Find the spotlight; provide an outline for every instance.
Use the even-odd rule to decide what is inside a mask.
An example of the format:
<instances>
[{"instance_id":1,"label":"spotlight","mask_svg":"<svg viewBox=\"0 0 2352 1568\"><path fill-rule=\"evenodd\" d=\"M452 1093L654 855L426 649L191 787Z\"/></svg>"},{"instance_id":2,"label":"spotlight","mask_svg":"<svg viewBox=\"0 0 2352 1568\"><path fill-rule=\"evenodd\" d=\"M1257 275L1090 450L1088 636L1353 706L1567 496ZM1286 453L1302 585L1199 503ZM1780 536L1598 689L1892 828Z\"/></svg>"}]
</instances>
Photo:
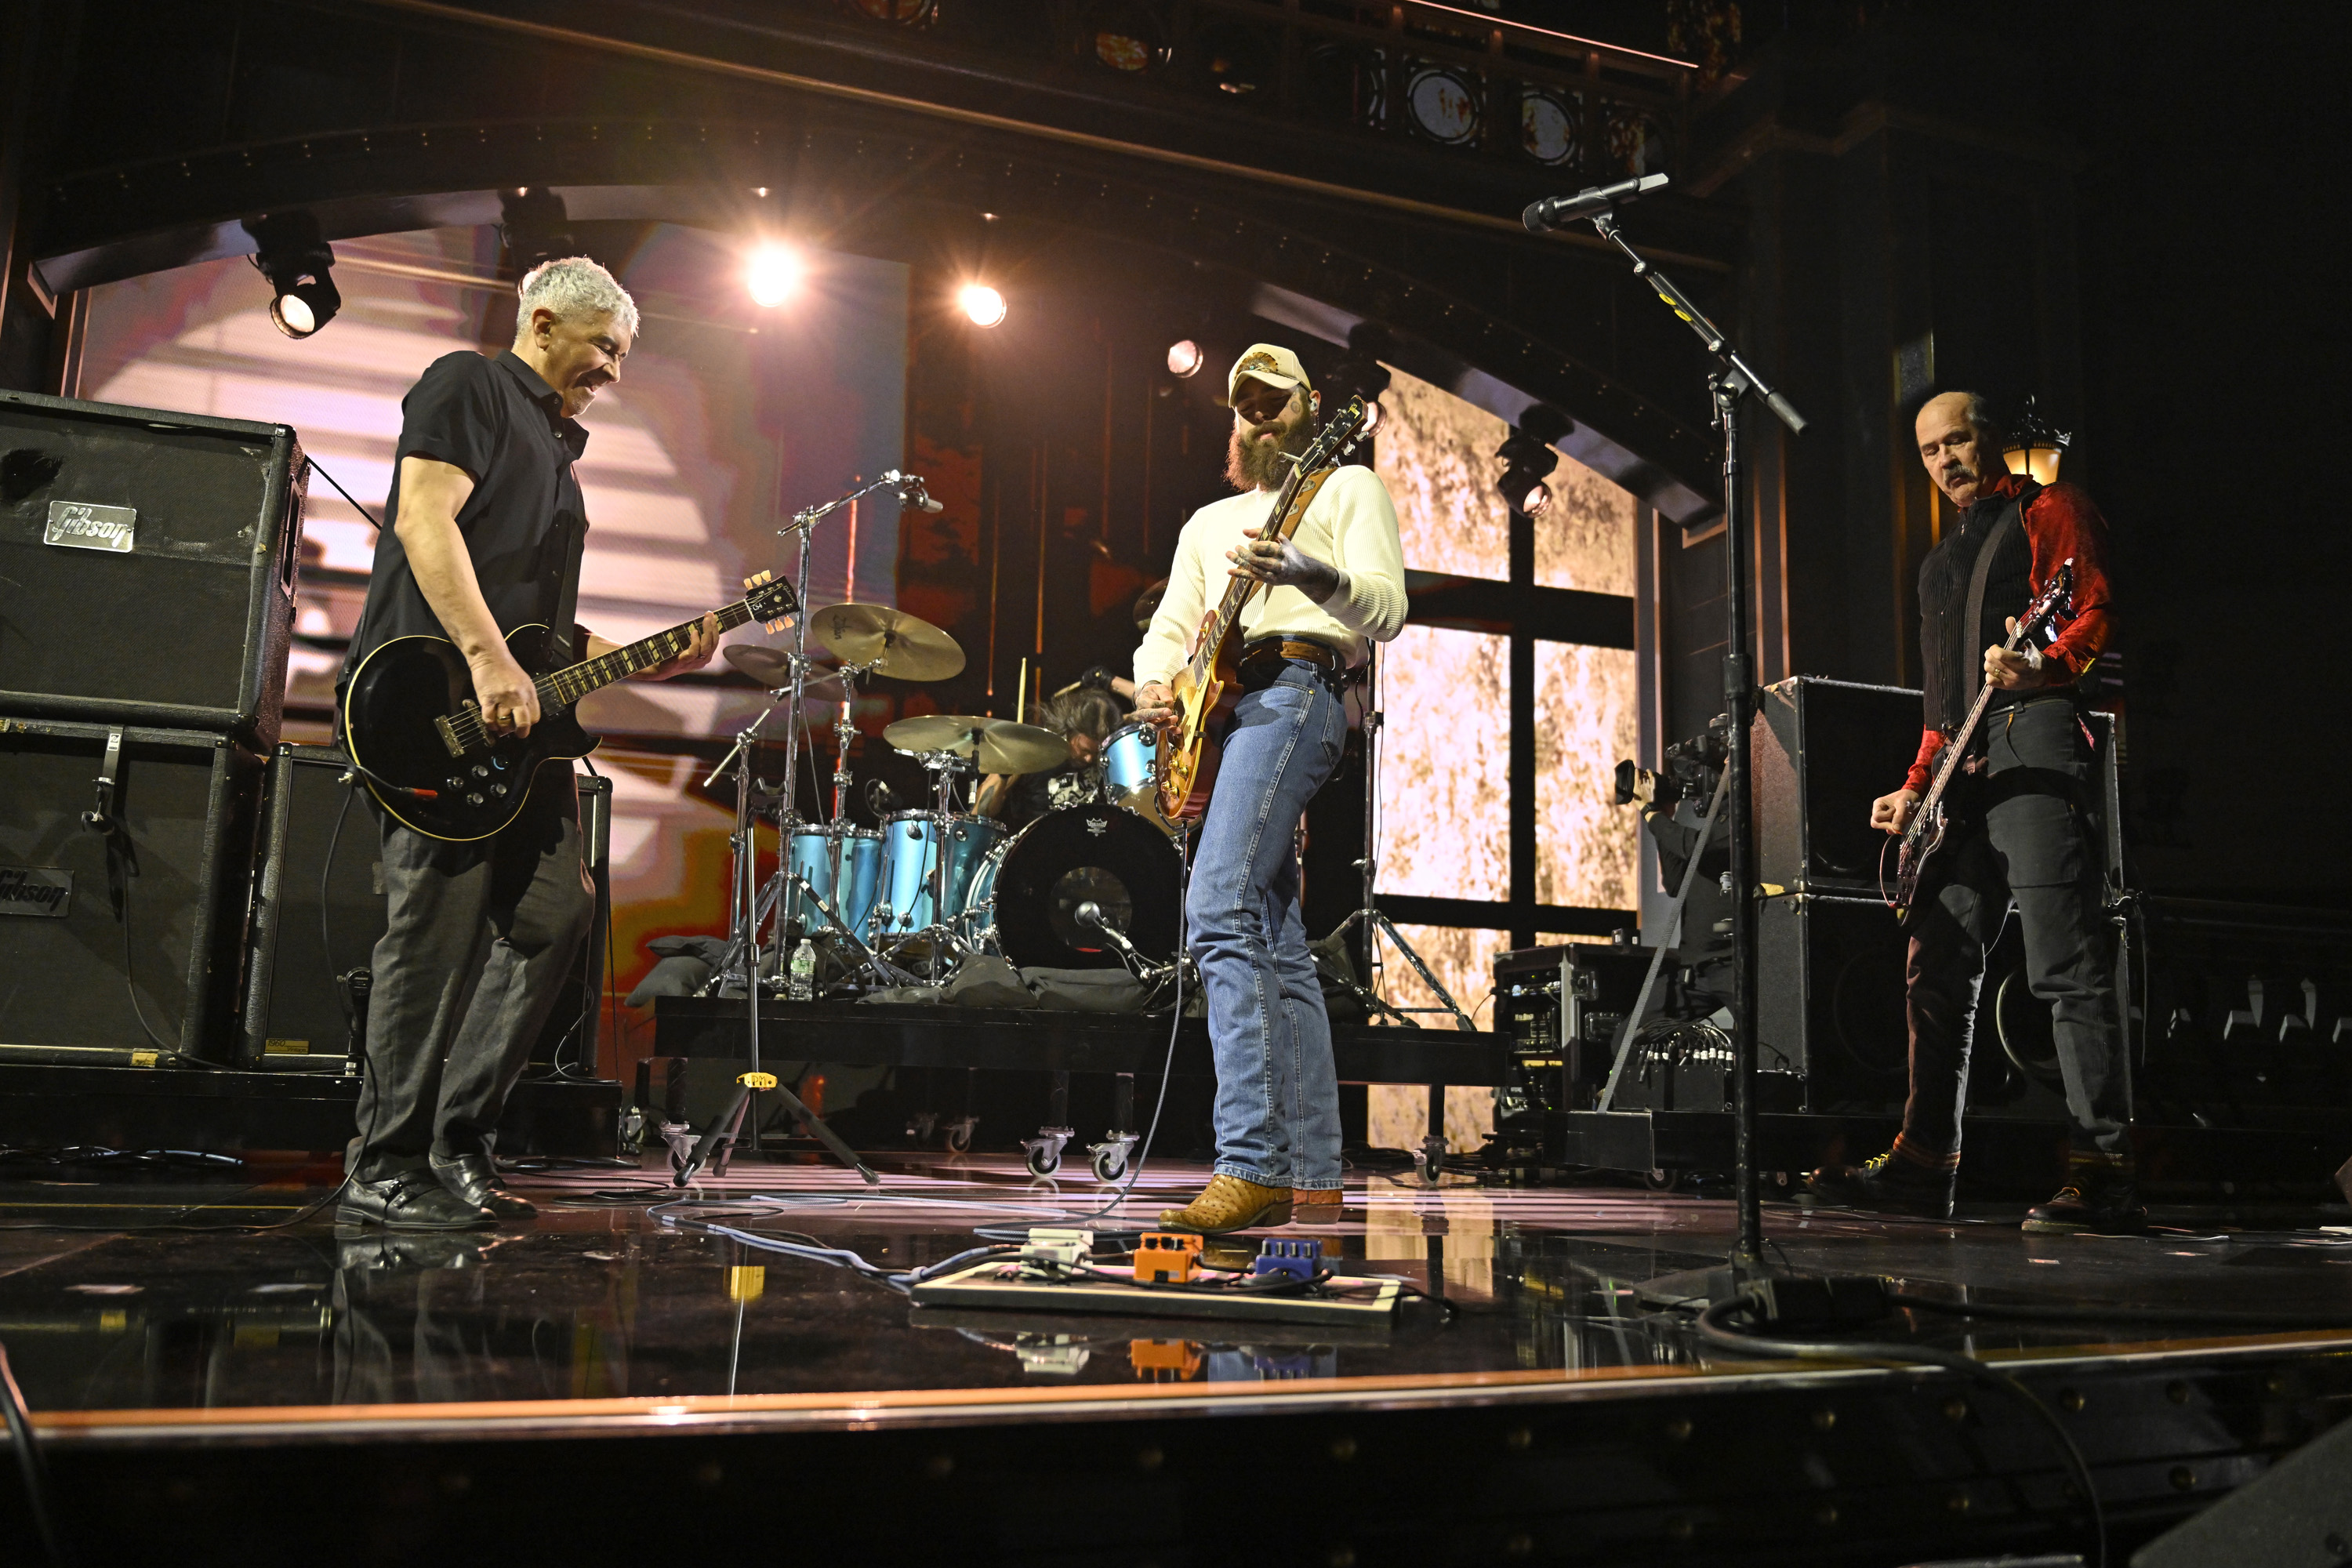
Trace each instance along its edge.
<instances>
[{"instance_id":1,"label":"spotlight","mask_svg":"<svg viewBox=\"0 0 2352 1568\"><path fill-rule=\"evenodd\" d=\"M754 303L771 310L780 305L797 292L806 271L799 252L785 245L771 242L757 247L749 258L745 278L747 289Z\"/></svg>"},{"instance_id":2,"label":"spotlight","mask_svg":"<svg viewBox=\"0 0 2352 1568\"><path fill-rule=\"evenodd\" d=\"M1169 372L1179 378L1189 378L1197 373L1204 362L1203 352L1198 342L1189 338L1173 342L1167 351L1166 362Z\"/></svg>"},{"instance_id":3,"label":"spotlight","mask_svg":"<svg viewBox=\"0 0 2352 1568\"><path fill-rule=\"evenodd\" d=\"M288 337L299 340L309 337L325 326L341 309L341 296L330 275L334 255L320 236L316 221L308 212L291 212L249 219L243 225L257 244L252 262L269 282L274 295L268 310L273 324Z\"/></svg>"},{"instance_id":4,"label":"spotlight","mask_svg":"<svg viewBox=\"0 0 2352 1568\"><path fill-rule=\"evenodd\" d=\"M1506 470L1496 488L1513 510L1531 518L1541 514L1550 504L1551 495L1544 480L1557 468L1559 457L1549 445L1521 426L1515 428L1498 448L1496 456L1506 463Z\"/></svg>"},{"instance_id":5,"label":"spotlight","mask_svg":"<svg viewBox=\"0 0 2352 1568\"><path fill-rule=\"evenodd\" d=\"M972 323L982 328L992 328L1002 323L1008 312L1004 297L993 288L976 282L964 285L958 294L958 304Z\"/></svg>"}]
</instances>

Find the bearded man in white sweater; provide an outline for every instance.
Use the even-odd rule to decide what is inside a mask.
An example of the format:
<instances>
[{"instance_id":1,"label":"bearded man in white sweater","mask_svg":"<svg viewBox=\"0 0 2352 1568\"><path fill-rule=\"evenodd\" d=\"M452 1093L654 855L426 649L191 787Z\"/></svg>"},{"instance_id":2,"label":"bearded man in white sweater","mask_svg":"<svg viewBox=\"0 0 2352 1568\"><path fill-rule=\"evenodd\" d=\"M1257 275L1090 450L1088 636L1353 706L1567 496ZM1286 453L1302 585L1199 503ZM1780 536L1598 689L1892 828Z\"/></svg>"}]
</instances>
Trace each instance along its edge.
<instances>
[{"instance_id":1,"label":"bearded man in white sweater","mask_svg":"<svg viewBox=\"0 0 2352 1568\"><path fill-rule=\"evenodd\" d=\"M1337 767L1347 725L1339 693L1377 641L1391 640L1403 626L1407 605L1396 512L1381 479L1367 467L1342 466L1321 486L1290 540L1259 536L1290 464L1312 441L1319 399L1295 353L1263 342L1244 352L1228 376L1234 421L1225 476L1240 494L1195 512L1181 532L1166 593L1135 657L1136 718L1168 724L1175 716L1170 681L1188 658L1199 624L1234 576L1265 585L1238 618L1243 642L1241 696L1219 732L1221 764L1199 833L1187 899L1187 935L1205 994L1215 1068L1217 1157L1210 1184L1188 1206L1161 1213L1164 1226L1213 1234L1289 1222L1301 1206L1335 1219L1341 1191L1339 1095L1328 1019L1302 918L1297 834L1307 805Z\"/></svg>"}]
</instances>

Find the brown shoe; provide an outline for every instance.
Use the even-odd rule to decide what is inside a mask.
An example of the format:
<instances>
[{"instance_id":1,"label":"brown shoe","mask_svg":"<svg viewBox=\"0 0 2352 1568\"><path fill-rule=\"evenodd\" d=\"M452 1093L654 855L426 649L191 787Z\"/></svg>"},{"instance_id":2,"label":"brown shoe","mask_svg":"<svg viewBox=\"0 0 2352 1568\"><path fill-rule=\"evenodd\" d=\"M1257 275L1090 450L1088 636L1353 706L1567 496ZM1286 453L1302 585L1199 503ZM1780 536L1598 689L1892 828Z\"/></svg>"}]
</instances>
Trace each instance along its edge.
<instances>
[{"instance_id":1,"label":"brown shoe","mask_svg":"<svg viewBox=\"0 0 2352 1568\"><path fill-rule=\"evenodd\" d=\"M1288 1224L1293 1215L1293 1193L1286 1187L1262 1185L1222 1173L1214 1174L1202 1194L1183 1208L1160 1211L1160 1225L1168 1229L1211 1235Z\"/></svg>"},{"instance_id":2,"label":"brown shoe","mask_svg":"<svg viewBox=\"0 0 2352 1568\"><path fill-rule=\"evenodd\" d=\"M1344 1200L1343 1189L1293 1189L1294 1219L1296 1223L1337 1223L1340 1219Z\"/></svg>"}]
</instances>

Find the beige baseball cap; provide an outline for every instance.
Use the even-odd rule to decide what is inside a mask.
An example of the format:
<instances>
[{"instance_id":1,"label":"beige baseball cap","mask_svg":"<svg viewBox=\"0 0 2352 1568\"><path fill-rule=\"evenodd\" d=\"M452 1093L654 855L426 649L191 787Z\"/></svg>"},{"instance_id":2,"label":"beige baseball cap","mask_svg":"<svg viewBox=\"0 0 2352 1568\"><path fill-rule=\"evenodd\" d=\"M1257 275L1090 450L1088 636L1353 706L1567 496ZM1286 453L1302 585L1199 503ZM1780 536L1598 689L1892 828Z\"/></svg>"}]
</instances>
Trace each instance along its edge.
<instances>
[{"instance_id":1,"label":"beige baseball cap","mask_svg":"<svg viewBox=\"0 0 2352 1568\"><path fill-rule=\"evenodd\" d=\"M1312 391L1312 384L1303 365L1293 352L1278 345L1262 342L1254 344L1244 351L1233 366L1228 377L1228 396L1232 396L1241 379L1247 376L1285 390L1305 387Z\"/></svg>"}]
</instances>

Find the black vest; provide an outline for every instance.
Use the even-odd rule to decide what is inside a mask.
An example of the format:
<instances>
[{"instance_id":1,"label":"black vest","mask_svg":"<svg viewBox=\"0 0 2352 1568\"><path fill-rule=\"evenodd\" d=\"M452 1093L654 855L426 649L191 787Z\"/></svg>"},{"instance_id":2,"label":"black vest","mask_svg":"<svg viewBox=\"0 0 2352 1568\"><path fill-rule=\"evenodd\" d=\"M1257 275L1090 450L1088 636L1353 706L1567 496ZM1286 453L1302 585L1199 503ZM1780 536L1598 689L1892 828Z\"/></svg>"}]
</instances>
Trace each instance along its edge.
<instances>
[{"instance_id":1,"label":"black vest","mask_svg":"<svg viewBox=\"0 0 2352 1568\"><path fill-rule=\"evenodd\" d=\"M2032 547L2022 522L2022 510L2042 488L2029 480L2015 497L1987 499L1973 505L1921 563L1919 581L1922 664L1926 725L1950 733L1964 719L1983 682L1983 650L2007 640L2007 618L2022 616L2031 603ZM1986 578L1981 611L1975 627L1965 625L1970 586L1984 546L1999 534ZM2008 706L2034 692L1996 692L1990 710Z\"/></svg>"}]
</instances>

